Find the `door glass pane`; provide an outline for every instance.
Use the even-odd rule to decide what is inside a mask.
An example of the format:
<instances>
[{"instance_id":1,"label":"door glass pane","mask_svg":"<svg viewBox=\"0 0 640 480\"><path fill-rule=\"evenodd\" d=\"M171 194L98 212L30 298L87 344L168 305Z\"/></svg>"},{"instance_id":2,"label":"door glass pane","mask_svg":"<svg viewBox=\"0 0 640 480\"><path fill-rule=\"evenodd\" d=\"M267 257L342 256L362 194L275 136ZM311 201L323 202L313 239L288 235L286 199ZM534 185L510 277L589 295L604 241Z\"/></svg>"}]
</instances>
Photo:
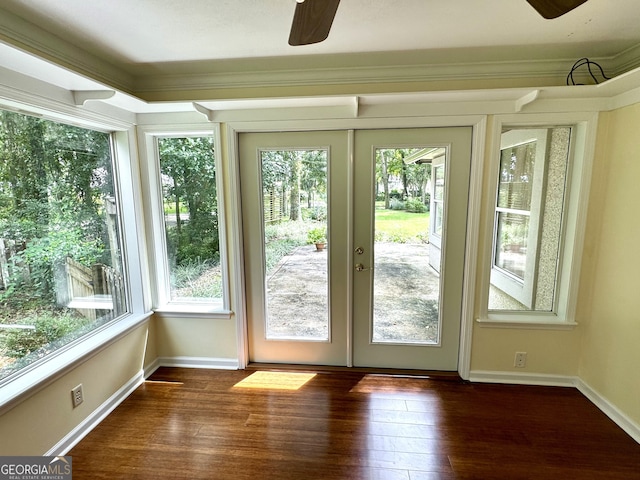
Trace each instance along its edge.
<instances>
[{"instance_id":1,"label":"door glass pane","mask_svg":"<svg viewBox=\"0 0 640 480\"><path fill-rule=\"evenodd\" d=\"M325 341L329 339L328 289L327 198L327 178L328 156L326 150L266 150L260 152L261 164L265 261L266 308L265 337L269 339L283 339Z\"/></svg>"},{"instance_id":2,"label":"door glass pane","mask_svg":"<svg viewBox=\"0 0 640 480\"><path fill-rule=\"evenodd\" d=\"M430 214L429 205L432 177L432 160L443 155L444 148L425 147L409 149L376 149L375 220L373 317L372 339L374 343L405 343L438 344L440 330L439 307L440 277L437 271L430 266L429 229ZM435 192L444 198L444 175ZM444 202L438 202L439 207L444 209Z\"/></svg>"}]
</instances>

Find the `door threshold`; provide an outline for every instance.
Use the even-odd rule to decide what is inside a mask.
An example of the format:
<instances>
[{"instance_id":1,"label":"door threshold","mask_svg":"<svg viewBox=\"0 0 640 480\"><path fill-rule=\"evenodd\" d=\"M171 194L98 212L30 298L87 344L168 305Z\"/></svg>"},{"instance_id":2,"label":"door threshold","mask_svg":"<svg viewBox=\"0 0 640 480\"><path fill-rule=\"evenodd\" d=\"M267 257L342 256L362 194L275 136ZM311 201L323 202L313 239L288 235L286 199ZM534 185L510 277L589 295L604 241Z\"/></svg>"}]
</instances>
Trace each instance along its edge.
<instances>
[{"instance_id":1,"label":"door threshold","mask_svg":"<svg viewBox=\"0 0 640 480\"><path fill-rule=\"evenodd\" d=\"M356 373L372 375L380 375L400 377L425 378L435 380L441 380L464 383L458 372L429 370L405 369L370 367L355 367L320 365L290 364L249 362L245 369L251 371L292 371L322 373Z\"/></svg>"}]
</instances>

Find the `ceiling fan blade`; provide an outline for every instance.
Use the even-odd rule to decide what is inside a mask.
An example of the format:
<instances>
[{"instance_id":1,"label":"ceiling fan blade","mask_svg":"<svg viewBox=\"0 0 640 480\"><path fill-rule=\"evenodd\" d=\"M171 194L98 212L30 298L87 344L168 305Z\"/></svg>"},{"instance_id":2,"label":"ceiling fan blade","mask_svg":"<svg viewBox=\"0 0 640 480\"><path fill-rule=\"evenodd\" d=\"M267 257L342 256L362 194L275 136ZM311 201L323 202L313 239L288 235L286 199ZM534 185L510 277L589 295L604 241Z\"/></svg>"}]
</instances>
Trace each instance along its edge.
<instances>
[{"instance_id":1,"label":"ceiling fan blade","mask_svg":"<svg viewBox=\"0 0 640 480\"><path fill-rule=\"evenodd\" d=\"M337 10L340 0L305 0L302 2L297 3L294 15L288 43L293 46L306 45L321 42L327 38Z\"/></svg>"},{"instance_id":2,"label":"ceiling fan blade","mask_svg":"<svg viewBox=\"0 0 640 480\"><path fill-rule=\"evenodd\" d=\"M567 13L577 7L586 2L588 0L527 0L527 2L537 10L540 15L547 19L552 19L557 18Z\"/></svg>"}]
</instances>

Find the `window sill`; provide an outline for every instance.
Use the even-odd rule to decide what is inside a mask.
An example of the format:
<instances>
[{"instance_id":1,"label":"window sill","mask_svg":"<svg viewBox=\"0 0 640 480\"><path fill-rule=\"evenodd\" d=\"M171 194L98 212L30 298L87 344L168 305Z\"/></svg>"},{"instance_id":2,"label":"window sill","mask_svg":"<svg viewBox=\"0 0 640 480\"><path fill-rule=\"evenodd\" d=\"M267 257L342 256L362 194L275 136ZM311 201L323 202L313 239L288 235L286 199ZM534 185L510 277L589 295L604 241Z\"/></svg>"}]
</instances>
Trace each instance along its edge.
<instances>
[{"instance_id":1,"label":"window sill","mask_svg":"<svg viewBox=\"0 0 640 480\"><path fill-rule=\"evenodd\" d=\"M575 322L568 322L556 320L553 320L546 316L538 319L530 317L524 318L519 320L514 318L514 315L510 315L510 318L479 318L475 320L481 327L492 328L517 329L532 329L555 330L573 330L578 324Z\"/></svg>"},{"instance_id":2,"label":"window sill","mask_svg":"<svg viewBox=\"0 0 640 480\"><path fill-rule=\"evenodd\" d=\"M154 313L165 318L194 318L231 319L233 313L232 311L221 308L221 305L208 303L206 304L188 304L172 303L156 309L155 308Z\"/></svg>"},{"instance_id":3,"label":"window sill","mask_svg":"<svg viewBox=\"0 0 640 480\"><path fill-rule=\"evenodd\" d=\"M41 364L32 368L26 367L23 373L17 372L15 379L9 381L0 388L0 416L18 404L55 381L87 359L93 356L147 321L151 314L150 312L145 314L134 314L124 318L88 337L72 347L62 350L58 353L53 353Z\"/></svg>"}]
</instances>

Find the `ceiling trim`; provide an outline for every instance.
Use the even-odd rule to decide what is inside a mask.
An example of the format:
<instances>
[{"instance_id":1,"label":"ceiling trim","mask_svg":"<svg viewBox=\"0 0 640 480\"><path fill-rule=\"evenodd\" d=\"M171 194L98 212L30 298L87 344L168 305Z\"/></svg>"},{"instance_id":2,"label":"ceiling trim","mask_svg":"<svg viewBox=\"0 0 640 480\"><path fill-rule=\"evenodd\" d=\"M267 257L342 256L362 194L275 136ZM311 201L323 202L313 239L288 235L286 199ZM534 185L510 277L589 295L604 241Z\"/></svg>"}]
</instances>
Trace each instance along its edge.
<instances>
[{"instance_id":1,"label":"ceiling trim","mask_svg":"<svg viewBox=\"0 0 640 480\"><path fill-rule=\"evenodd\" d=\"M447 90L467 90L491 88L513 88L551 86L565 86L567 76L575 59L547 61L486 62L471 64L389 66L379 67L359 67L335 69L258 72L232 72L190 75L153 76L137 79L134 95L148 102L173 101L203 101L207 100L282 97L288 95L306 96L313 95L346 95L364 93L413 92ZM577 82L587 84L594 83L585 73L579 72L573 76ZM598 63L606 65L607 59L597 59ZM613 68L605 68L609 75ZM636 62L640 67L640 59Z\"/></svg>"},{"instance_id":2,"label":"ceiling trim","mask_svg":"<svg viewBox=\"0 0 640 480\"><path fill-rule=\"evenodd\" d=\"M612 76L617 76L640 67L640 43L627 49L612 57L609 65L612 70L611 72Z\"/></svg>"},{"instance_id":3,"label":"ceiling trim","mask_svg":"<svg viewBox=\"0 0 640 480\"><path fill-rule=\"evenodd\" d=\"M229 89L266 87L361 84L412 83L448 80L502 79L551 77L564 81L574 59L563 59L548 61L533 61L485 62L452 64L390 65L380 66L292 69L265 71L228 71L211 73L157 76L153 75L136 78L135 92L144 98L146 93L194 90Z\"/></svg>"},{"instance_id":4,"label":"ceiling trim","mask_svg":"<svg viewBox=\"0 0 640 480\"><path fill-rule=\"evenodd\" d=\"M281 89L295 87L303 89L316 88L318 94L346 95L354 93L352 86L366 85L366 93L383 93L389 90L387 85L403 85L402 91L415 91L498 87L503 88L533 86L564 86L576 58L490 60L459 63L447 63L438 59L429 63L428 53L424 52L425 61L419 62L421 52L413 52L414 63L398 63L393 53L378 54L378 65L323 66L316 68L312 66L255 70L239 68L241 64L223 63L217 71L193 73L136 76L134 94L147 101L183 101L216 99L247 98L254 94L251 89L272 89L273 94L261 90L261 96L282 96ZM590 58L602 66L610 78L640 67L640 44L612 57ZM574 73L574 79L580 83L593 84L585 68ZM287 65L286 59L278 59L280 67ZM217 62L211 62L210 69L214 69ZM184 69L187 73L190 66L184 65ZM401 57L406 60L406 51Z\"/></svg>"},{"instance_id":5,"label":"ceiling trim","mask_svg":"<svg viewBox=\"0 0 640 480\"><path fill-rule=\"evenodd\" d=\"M91 79L108 85L116 89L129 92L133 84L133 76L104 60L88 53L76 45L37 27L31 23L5 10L0 9L0 41L81 75Z\"/></svg>"},{"instance_id":6,"label":"ceiling trim","mask_svg":"<svg viewBox=\"0 0 640 480\"><path fill-rule=\"evenodd\" d=\"M542 59L534 45L523 49L506 48L497 52L479 48L464 50L463 62L447 63L457 51L423 51L284 57L170 64L136 65L118 66L83 49L79 46L39 28L21 17L0 9L0 40L38 57L101 83L106 87L133 95L147 102L164 101L195 101L240 98L281 97L286 89L299 88L298 95L347 95L362 91L366 93L382 93L390 91L425 91L457 89L527 87L564 85L570 69L577 58ZM603 66L609 76L616 76L640 66L640 44L613 56L590 58ZM578 71L578 80L587 82Z\"/></svg>"}]
</instances>

